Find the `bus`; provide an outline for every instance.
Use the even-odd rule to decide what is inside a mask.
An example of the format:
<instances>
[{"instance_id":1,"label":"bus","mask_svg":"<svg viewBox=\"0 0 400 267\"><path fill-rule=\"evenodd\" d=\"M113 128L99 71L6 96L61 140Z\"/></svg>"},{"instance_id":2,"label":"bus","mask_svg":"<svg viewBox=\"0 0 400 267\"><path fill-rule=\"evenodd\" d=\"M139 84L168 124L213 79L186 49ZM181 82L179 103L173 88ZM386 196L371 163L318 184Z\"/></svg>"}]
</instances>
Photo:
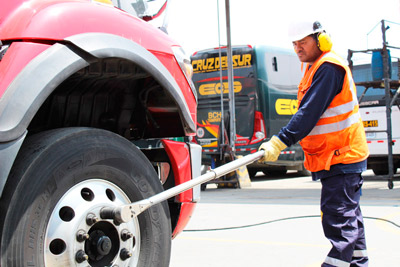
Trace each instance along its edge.
<instances>
[{"instance_id":1,"label":"bus","mask_svg":"<svg viewBox=\"0 0 400 267\"><path fill-rule=\"evenodd\" d=\"M297 110L297 88L302 76L300 62L293 50L264 46L241 45L232 47L233 83L233 87L235 102L235 123L236 130L235 155L244 155L256 152L262 143L269 140L272 136L278 134L280 128L286 125L292 116ZM197 134L195 139L203 148L203 164L214 167L221 159L221 154L226 147L226 141L222 142L222 137L228 138L229 134L221 132L223 120L225 127L229 133L229 124L228 77L227 73L228 63L226 46L202 50L194 53L191 58L194 73L192 79L198 92ZM267 175L283 175L289 170L296 170L308 174L303 165L304 153L298 143L282 151L276 162L254 163L248 166L249 177L254 177L257 172L261 171Z\"/></svg>"},{"instance_id":2,"label":"bus","mask_svg":"<svg viewBox=\"0 0 400 267\"><path fill-rule=\"evenodd\" d=\"M383 86L383 81L373 82L374 81L371 69L371 64L362 64L353 66L353 78L357 87L357 92L360 102L360 114L363 121L370 153L367 162L367 168L372 170L375 175L385 175L389 173L388 164L388 151L387 122L386 107L385 90ZM392 142L393 166L393 173L396 173L400 167L400 100L397 96L391 109ZM392 62L390 86L391 88L391 101L399 87L399 62Z\"/></svg>"}]
</instances>

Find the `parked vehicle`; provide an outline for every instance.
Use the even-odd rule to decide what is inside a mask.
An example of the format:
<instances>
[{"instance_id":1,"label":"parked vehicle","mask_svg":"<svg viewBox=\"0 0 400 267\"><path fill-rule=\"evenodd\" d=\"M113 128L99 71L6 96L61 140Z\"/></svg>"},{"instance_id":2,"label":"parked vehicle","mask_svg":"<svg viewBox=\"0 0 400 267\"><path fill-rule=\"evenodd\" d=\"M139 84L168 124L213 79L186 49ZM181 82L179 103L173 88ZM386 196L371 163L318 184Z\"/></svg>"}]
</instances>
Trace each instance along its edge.
<instances>
[{"instance_id":1,"label":"parked vehicle","mask_svg":"<svg viewBox=\"0 0 400 267\"><path fill-rule=\"evenodd\" d=\"M292 116L297 110L297 86L302 76L300 63L294 52L289 50L265 46L233 46L232 51L232 60L234 72L234 78L233 87L235 98L236 141L235 145L236 155L245 155L257 151L262 142L270 139L274 134L278 134L280 128L286 125ZM199 94L196 141L203 147L203 164L211 166L218 165L223 147L222 136L229 136L230 133L223 135L221 129L221 122L224 117L224 123L229 132L229 120L227 116L229 110L228 101L227 59L226 48L207 49L194 53L191 58L194 72L193 80ZM249 173L252 178L258 171L262 171L266 174L284 174L288 170L295 170L304 171L303 163L304 155L300 145L296 144L284 150L276 162L254 163L248 166ZM224 105L221 105L221 91L223 91ZM224 116L221 111L223 106Z\"/></svg>"},{"instance_id":2,"label":"parked vehicle","mask_svg":"<svg viewBox=\"0 0 400 267\"><path fill-rule=\"evenodd\" d=\"M368 83L373 81L371 68L371 64L353 65L353 75L354 81L358 84L367 84L367 87L359 85L357 87L357 94L360 99L360 112L364 125L370 154L367 161L368 169L372 169L376 175L381 175L388 174L388 151L387 122L386 107L385 90L381 82L376 83L375 86L368 87ZM400 167L400 123L400 100L398 97L391 108L391 114L393 162L394 174ZM392 62L391 75L392 84L397 82L397 86L392 87L391 92L392 98L398 87L399 73L397 62ZM364 96L363 94L366 88L368 88Z\"/></svg>"},{"instance_id":3,"label":"parked vehicle","mask_svg":"<svg viewBox=\"0 0 400 267\"><path fill-rule=\"evenodd\" d=\"M186 225L192 213L198 196L195 189L184 192L145 211L128 223L121 223L100 217L102 206L115 207L149 197L200 175L201 148L196 144L172 141L177 137L188 141L195 134L196 123L197 93L191 81L191 64L180 46L160 30L144 21L154 17L146 11L146 2L141 0L117 0L114 7L108 0L15 0L1 2L0 17L0 224L1 255L0 266L128 266L157 267L169 265L171 241ZM120 10L129 7L128 13Z\"/></svg>"}]
</instances>

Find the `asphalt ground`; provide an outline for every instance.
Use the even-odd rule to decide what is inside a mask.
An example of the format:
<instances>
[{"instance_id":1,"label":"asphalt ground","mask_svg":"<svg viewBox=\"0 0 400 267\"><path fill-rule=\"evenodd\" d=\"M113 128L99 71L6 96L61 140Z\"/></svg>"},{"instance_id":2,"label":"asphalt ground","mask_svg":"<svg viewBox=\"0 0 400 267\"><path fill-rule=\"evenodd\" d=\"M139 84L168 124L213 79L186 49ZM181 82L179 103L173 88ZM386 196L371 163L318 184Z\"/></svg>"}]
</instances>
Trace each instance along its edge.
<instances>
[{"instance_id":1,"label":"asphalt ground","mask_svg":"<svg viewBox=\"0 0 400 267\"><path fill-rule=\"evenodd\" d=\"M310 177L300 177L294 172L282 177L267 177L260 173L251 182L251 187L239 189L218 189L214 184L208 185L206 190L201 192L201 198L187 227L179 236L172 241L172 248L171 267L203 267L284 266L315 267L321 265L331 247L329 241L324 237L321 224L319 204L321 185L319 181L312 181ZM387 180L375 180L370 170L364 173L365 180L362 191L361 208L364 216L367 244L371 267L396 267L400 266L400 180L395 180L393 189L389 190Z\"/></svg>"}]
</instances>

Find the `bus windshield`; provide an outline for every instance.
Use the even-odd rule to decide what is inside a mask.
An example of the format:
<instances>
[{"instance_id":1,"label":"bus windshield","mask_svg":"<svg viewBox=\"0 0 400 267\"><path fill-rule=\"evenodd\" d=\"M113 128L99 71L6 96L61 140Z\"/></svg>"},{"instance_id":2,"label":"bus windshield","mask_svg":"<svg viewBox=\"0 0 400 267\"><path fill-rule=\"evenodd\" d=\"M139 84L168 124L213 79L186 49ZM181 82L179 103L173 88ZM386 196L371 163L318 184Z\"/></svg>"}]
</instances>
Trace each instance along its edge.
<instances>
[{"instance_id":1,"label":"bus windshield","mask_svg":"<svg viewBox=\"0 0 400 267\"><path fill-rule=\"evenodd\" d=\"M197 131L198 142L203 146L216 147L219 128L222 116L221 110L221 91L223 91L224 101L223 109L225 114L227 113L229 108L227 100L228 100L227 60L226 49L223 50L220 58L219 49L210 49L195 53L192 57L192 64L194 72L193 80L197 88L199 100L198 107L198 133ZM253 131L253 120L255 108L256 88L257 79L255 69L252 48L247 46L239 46L233 48L232 57L234 71L234 81L233 85L235 96L236 119L237 123L236 130L237 136L236 145L247 145L252 137Z\"/></svg>"}]
</instances>

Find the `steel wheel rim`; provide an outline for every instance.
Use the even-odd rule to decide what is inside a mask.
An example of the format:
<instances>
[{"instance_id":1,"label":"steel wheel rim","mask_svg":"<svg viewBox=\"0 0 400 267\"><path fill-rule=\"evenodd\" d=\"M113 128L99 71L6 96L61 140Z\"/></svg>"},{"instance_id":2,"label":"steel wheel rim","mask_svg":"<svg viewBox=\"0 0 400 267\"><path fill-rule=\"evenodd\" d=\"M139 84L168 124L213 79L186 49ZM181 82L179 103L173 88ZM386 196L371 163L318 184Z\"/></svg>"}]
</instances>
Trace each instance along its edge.
<instances>
[{"instance_id":1,"label":"steel wheel rim","mask_svg":"<svg viewBox=\"0 0 400 267\"><path fill-rule=\"evenodd\" d=\"M117 224L110 220L104 220L100 218L100 211L104 206L113 207L131 203L130 199L126 195L121 188L108 181L99 179L91 179L82 182L69 189L60 199L54 208L49 220L46 231L44 246L44 254L45 266L54 266L58 265L69 266L136 266L138 262L140 247L140 229L137 217L128 223Z\"/></svg>"}]
</instances>

